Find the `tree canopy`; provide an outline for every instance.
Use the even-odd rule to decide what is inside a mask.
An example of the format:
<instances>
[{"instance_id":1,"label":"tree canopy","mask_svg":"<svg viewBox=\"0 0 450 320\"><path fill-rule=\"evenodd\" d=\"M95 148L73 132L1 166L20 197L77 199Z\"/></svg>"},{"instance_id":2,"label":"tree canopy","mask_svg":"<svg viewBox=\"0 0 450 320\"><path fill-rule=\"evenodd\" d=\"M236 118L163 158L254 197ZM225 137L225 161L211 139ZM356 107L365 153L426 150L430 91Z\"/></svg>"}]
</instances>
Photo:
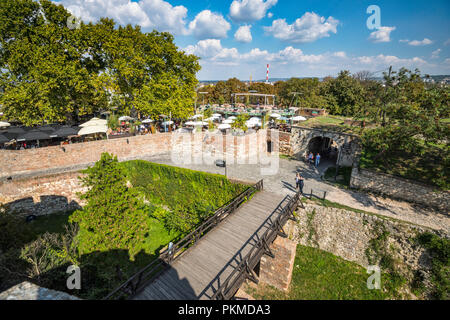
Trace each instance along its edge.
<instances>
[{"instance_id":1,"label":"tree canopy","mask_svg":"<svg viewBox=\"0 0 450 320\"><path fill-rule=\"evenodd\" d=\"M197 57L187 54L177 49L172 34L161 32L142 33L140 26L117 26L112 19L101 19L97 24L81 22L79 28L69 28L67 20L72 15L61 5L57 5L48 0L2 0L0 6L0 88L3 93L0 99L2 110L8 119L15 119L27 125L56 122L74 122L81 116L116 107L121 114L139 113L152 116L170 112L177 117L191 113L195 99L196 75L200 68Z\"/></svg>"}]
</instances>

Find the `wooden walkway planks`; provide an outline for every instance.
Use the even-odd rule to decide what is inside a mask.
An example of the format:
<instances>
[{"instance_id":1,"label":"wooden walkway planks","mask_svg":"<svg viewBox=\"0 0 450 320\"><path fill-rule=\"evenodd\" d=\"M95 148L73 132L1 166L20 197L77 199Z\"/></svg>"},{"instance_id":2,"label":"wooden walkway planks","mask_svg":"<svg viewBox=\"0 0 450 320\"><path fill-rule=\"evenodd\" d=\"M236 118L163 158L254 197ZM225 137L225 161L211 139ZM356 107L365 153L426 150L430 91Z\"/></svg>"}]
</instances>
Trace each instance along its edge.
<instances>
[{"instance_id":1,"label":"wooden walkway planks","mask_svg":"<svg viewBox=\"0 0 450 320\"><path fill-rule=\"evenodd\" d=\"M251 200L243 205L235 212L207 234L193 247L188 250L173 263L171 267L136 295L133 299L138 300L187 300L210 299L219 286L224 282L271 224L278 215L281 208L288 199L277 194L262 191L255 194Z\"/></svg>"}]
</instances>

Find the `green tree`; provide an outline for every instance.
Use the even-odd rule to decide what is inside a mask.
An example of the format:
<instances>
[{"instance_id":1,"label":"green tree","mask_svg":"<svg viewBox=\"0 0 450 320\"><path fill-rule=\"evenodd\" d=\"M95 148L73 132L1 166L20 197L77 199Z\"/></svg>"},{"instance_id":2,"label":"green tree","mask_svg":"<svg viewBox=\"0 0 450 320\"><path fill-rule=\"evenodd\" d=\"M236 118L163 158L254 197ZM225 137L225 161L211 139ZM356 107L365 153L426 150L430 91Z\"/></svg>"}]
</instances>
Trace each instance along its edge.
<instances>
[{"instance_id":1,"label":"green tree","mask_svg":"<svg viewBox=\"0 0 450 320\"><path fill-rule=\"evenodd\" d=\"M82 184L88 190L80 197L87 202L83 209L75 211L70 217L70 221L79 224L79 232L77 236L79 254L85 254L97 251L105 251L117 249L123 249L128 250L131 261L143 247L143 242L149 229L147 215L141 195L134 189L127 186L126 172L119 164L116 157L107 153L103 153L100 160L92 167L82 171L87 175L81 178Z\"/></svg>"},{"instance_id":2,"label":"green tree","mask_svg":"<svg viewBox=\"0 0 450 320\"><path fill-rule=\"evenodd\" d=\"M232 128L235 129L239 129L244 131L245 133L248 129L246 122L249 118L249 115L247 114L239 114L235 120L231 125Z\"/></svg>"}]
</instances>

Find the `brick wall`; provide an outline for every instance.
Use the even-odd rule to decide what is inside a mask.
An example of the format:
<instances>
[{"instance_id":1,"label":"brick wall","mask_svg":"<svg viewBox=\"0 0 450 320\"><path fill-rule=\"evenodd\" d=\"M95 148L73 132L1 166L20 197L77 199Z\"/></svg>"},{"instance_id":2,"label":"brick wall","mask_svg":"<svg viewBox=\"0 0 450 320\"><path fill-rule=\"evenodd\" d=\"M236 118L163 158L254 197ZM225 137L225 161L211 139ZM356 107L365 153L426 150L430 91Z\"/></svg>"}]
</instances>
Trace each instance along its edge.
<instances>
[{"instance_id":1,"label":"brick wall","mask_svg":"<svg viewBox=\"0 0 450 320\"><path fill-rule=\"evenodd\" d=\"M228 163L257 163L261 154L266 150L266 141L265 130L257 134L251 134L243 136L224 135L206 132L197 134L158 134L74 144L64 146L65 152L59 147L52 147L18 151L0 150L0 203L9 205L12 210L21 215L35 214L40 215L48 214L76 209L83 205L75 193L83 191L78 179L80 170L92 165L100 159L101 153L108 152L117 155L119 161L138 159L148 160L160 156L165 157L170 156L174 165L185 163L201 163L213 165L215 160L223 158L224 154Z\"/></svg>"}]
</instances>

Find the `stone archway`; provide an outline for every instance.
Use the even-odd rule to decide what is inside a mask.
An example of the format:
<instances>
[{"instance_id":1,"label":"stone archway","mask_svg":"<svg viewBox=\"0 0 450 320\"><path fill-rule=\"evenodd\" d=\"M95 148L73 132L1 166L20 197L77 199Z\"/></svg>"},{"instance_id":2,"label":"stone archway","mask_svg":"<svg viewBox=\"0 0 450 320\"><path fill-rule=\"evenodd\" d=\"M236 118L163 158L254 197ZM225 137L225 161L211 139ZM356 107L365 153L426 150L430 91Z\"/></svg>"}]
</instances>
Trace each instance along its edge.
<instances>
[{"instance_id":1,"label":"stone archway","mask_svg":"<svg viewBox=\"0 0 450 320\"><path fill-rule=\"evenodd\" d=\"M328 131L317 129L301 127L293 127L291 134L291 152L298 160L307 159L310 149L310 143L325 143L332 141L332 146L338 149L337 159L335 163L340 166L351 166L358 161L358 155L360 151L360 145L358 139L358 137L350 134Z\"/></svg>"},{"instance_id":2,"label":"stone archway","mask_svg":"<svg viewBox=\"0 0 450 320\"><path fill-rule=\"evenodd\" d=\"M307 154L313 153L315 155L320 154L322 158L322 161L327 161L336 164L337 160L338 160L339 148L338 144L332 139L328 137L317 136L309 140Z\"/></svg>"}]
</instances>

